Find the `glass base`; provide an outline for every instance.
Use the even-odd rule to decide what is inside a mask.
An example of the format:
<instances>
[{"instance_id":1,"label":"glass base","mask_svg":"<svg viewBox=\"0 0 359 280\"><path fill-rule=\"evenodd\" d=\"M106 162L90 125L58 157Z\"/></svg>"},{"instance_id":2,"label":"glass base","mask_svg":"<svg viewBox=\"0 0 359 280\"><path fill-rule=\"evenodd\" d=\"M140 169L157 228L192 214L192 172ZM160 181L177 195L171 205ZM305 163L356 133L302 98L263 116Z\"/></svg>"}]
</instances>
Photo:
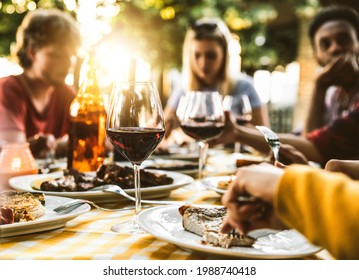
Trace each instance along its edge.
<instances>
[{"instance_id":1,"label":"glass base","mask_svg":"<svg viewBox=\"0 0 359 280\"><path fill-rule=\"evenodd\" d=\"M111 229L114 232L125 234L146 234L138 224L137 221L137 216L133 216L130 220L122 222L119 223L112 226Z\"/></svg>"}]
</instances>

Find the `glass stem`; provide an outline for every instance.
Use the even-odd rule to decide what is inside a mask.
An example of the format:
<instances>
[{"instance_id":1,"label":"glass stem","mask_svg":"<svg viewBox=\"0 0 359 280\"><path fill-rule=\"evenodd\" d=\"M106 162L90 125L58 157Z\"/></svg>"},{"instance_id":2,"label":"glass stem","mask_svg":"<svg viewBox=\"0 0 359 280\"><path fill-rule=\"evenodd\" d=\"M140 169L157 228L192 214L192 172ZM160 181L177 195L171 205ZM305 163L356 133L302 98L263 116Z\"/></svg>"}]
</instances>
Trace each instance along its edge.
<instances>
[{"instance_id":1,"label":"glass stem","mask_svg":"<svg viewBox=\"0 0 359 280\"><path fill-rule=\"evenodd\" d=\"M133 163L134 175L135 193L135 215L139 214L141 210L141 200L140 181L140 165L134 164Z\"/></svg>"},{"instance_id":2,"label":"glass stem","mask_svg":"<svg viewBox=\"0 0 359 280\"><path fill-rule=\"evenodd\" d=\"M199 167L198 178L200 181L203 177L203 170L206 159L206 154L208 143L205 141L199 141Z\"/></svg>"}]
</instances>

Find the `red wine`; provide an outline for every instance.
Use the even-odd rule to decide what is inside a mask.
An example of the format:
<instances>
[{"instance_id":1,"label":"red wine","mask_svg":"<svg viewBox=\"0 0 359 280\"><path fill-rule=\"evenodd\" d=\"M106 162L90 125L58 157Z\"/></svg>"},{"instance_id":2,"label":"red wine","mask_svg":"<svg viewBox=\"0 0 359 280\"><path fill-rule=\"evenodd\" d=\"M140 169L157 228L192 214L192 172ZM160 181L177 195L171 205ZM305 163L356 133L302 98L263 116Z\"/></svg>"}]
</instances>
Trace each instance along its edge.
<instances>
[{"instance_id":1,"label":"red wine","mask_svg":"<svg viewBox=\"0 0 359 280\"><path fill-rule=\"evenodd\" d=\"M224 128L224 124L222 123L207 122L205 123L195 123L181 124L181 127L184 132L189 136L197 140L208 140L213 139L219 136L222 132Z\"/></svg>"},{"instance_id":2,"label":"red wine","mask_svg":"<svg viewBox=\"0 0 359 280\"><path fill-rule=\"evenodd\" d=\"M157 146L161 141L164 135L165 130L161 129L143 128L139 128L129 127L130 128L114 129L108 129L107 134L111 142L119 153L129 160L131 162L137 164L141 163L150 156Z\"/></svg>"}]
</instances>

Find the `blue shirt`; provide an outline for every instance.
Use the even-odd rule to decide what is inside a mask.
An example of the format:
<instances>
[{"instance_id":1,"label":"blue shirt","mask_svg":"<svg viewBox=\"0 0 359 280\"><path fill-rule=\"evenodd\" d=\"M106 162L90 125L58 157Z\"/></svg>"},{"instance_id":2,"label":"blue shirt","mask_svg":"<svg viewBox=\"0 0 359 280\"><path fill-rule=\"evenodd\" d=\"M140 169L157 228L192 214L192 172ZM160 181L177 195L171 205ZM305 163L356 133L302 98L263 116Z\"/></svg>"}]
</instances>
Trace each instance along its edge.
<instances>
[{"instance_id":1,"label":"blue shirt","mask_svg":"<svg viewBox=\"0 0 359 280\"><path fill-rule=\"evenodd\" d=\"M239 101L239 97L243 95L248 95L249 99L252 109L258 108L262 106L261 101L253 85L252 79L246 76L242 75L236 78L235 85L230 93L234 98L234 102ZM185 93L183 88L178 83L173 86L172 92L167 102L167 106L171 107L176 110L178 106L180 98ZM218 90L215 88L202 88L203 91L208 90Z\"/></svg>"}]
</instances>

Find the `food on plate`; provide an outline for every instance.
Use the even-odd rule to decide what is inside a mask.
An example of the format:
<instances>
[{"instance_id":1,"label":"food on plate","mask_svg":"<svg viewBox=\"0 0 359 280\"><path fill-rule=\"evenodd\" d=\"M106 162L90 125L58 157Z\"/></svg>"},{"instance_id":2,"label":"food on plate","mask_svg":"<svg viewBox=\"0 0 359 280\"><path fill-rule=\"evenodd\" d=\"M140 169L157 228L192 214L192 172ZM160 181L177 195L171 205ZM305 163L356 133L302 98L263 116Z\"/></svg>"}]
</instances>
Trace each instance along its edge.
<instances>
[{"instance_id":1,"label":"food on plate","mask_svg":"<svg viewBox=\"0 0 359 280\"><path fill-rule=\"evenodd\" d=\"M254 244L255 239L251 237L246 235L234 234L226 234L220 233L220 228L222 224L227 213L226 207L197 207L189 205L184 205L179 208L179 211L182 216L182 223L185 230L189 231L203 237L203 244L216 246L226 248L233 246L250 247Z\"/></svg>"},{"instance_id":2,"label":"food on plate","mask_svg":"<svg viewBox=\"0 0 359 280\"><path fill-rule=\"evenodd\" d=\"M74 169L66 170L64 171L64 175L58 178L50 179L42 182L38 187L33 183L33 187L43 191L74 192L88 191L95 187L107 184L115 184L120 186L124 189L130 189L134 187L133 169L130 167L117 165L116 163L111 163L109 164L104 164L100 166L95 175L80 172ZM160 174L143 170L141 170L140 180L141 178L141 187L147 187L172 184L174 179L164 174Z\"/></svg>"},{"instance_id":3,"label":"food on plate","mask_svg":"<svg viewBox=\"0 0 359 280\"><path fill-rule=\"evenodd\" d=\"M231 184L236 177L233 175L231 176L230 176L229 180L222 181L218 181L217 184L217 188L220 189L227 190L229 185Z\"/></svg>"},{"instance_id":4,"label":"food on plate","mask_svg":"<svg viewBox=\"0 0 359 280\"><path fill-rule=\"evenodd\" d=\"M236 167L241 167L250 165L255 164L259 164L265 162L265 159L259 157L251 156L247 156L245 157L236 159Z\"/></svg>"},{"instance_id":5,"label":"food on plate","mask_svg":"<svg viewBox=\"0 0 359 280\"><path fill-rule=\"evenodd\" d=\"M162 147L158 147L153 153L153 155L170 155L170 152L168 148Z\"/></svg>"},{"instance_id":6,"label":"food on plate","mask_svg":"<svg viewBox=\"0 0 359 280\"><path fill-rule=\"evenodd\" d=\"M45 198L44 194L32 193L27 192L9 191L5 191L0 193L0 224L11 224L17 222L23 222L32 221L44 215L46 210L44 206L45 202Z\"/></svg>"},{"instance_id":7,"label":"food on plate","mask_svg":"<svg viewBox=\"0 0 359 280\"><path fill-rule=\"evenodd\" d=\"M156 162L150 165L146 166L146 169L159 169L171 171L176 171L187 170L198 169L198 163L192 162L184 162L174 161L172 162Z\"/></svg>"}]
</instances>

